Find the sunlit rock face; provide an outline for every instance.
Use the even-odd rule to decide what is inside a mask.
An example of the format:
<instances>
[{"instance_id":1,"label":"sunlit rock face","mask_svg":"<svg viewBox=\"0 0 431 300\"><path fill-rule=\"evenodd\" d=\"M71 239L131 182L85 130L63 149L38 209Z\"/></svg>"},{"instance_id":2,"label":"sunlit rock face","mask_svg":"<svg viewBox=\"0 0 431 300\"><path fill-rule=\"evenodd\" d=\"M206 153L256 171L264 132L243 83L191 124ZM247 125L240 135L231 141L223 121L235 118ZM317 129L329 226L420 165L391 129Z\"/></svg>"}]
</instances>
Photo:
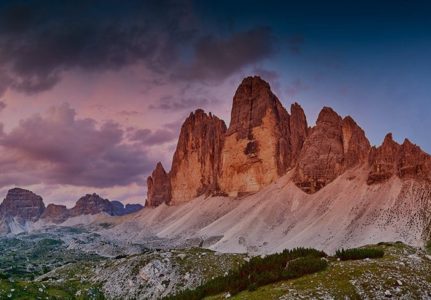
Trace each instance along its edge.
<instances>
[{"instance_id":1,"label":"sunlit rock face","mask_svg":"<svg viewBox=\"0 0 431 300\"><path fill-rule=\"evenodd\" d=\"M328 107L324 107L321 111L316 122L316 126L312 128L310 134L305 141L300 154L295 172L294 180L297 186L307 193L313 193L319 190L339 176L347 169L362 163L366 163L370 147L369 141L367 139L364 132L354 121L350 116L343 119L334 111Z\"/></svg>"},{"instance_id":2,"label":"sunlit rock face","mask_svg":"<svg viewBox=\"0 0 431 300\"><path fill-rule=\"evenodd\" d=\"M257 191L281 176L290 167L294 159L293 154L298 152L298 147L306 133L307 128L305 116L301 115L301 108L294 107L298 115L293 121L295 131L298 135L294 140L293 146L290 131L290 116L278 99L272 92L268 83L258 77L247 77L242 82L235 93L231 115L231 121L227 132L222 154L222 161L220 181L221 190L232 196Z\"/></svg>"},{"instance_id":3,"label":"sunlit rock face","mask_svg":"<svg viewBox=\"0 0 431 300\"><path fill-rule=\"evenodd\" d=\"M146 207L154 207L158 206L163 203L169 203L171 199L171 187L169 175L168 175L160 162L156 166L155 170L151 173L153 174L147 178L147 196Z\"/></svg>"},{"instance_id":4,"label":"sunlit rock face","mask_svg":"<svg viewBox=\"0 0 431 300\"><path fill-rule=\"evenodd\" d=\"M176 204L190 200L199 195L206 194L216 193L220 190L218 179L220 172L220 161L226 130L226 125L222 120L210 113L206 114L203 110L199 109L189 115L182 126L170 173L170 180L172 191L170 204Z\"/></svg>"}]
</instances>

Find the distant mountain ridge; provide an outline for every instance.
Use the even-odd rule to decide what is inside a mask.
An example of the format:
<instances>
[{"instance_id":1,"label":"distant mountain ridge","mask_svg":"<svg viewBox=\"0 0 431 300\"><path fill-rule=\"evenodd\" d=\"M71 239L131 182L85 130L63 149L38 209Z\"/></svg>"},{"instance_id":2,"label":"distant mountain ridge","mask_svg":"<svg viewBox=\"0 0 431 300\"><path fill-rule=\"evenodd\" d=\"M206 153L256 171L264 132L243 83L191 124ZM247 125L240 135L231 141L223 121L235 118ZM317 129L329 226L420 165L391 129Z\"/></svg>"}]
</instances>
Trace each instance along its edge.
<instances>
[{"instance_id":1,"label":"distant mountain ridge","mask_svg":"<svg viewBox=\"0 0 431 300\"><path fill-rule=\"evenodd\" d=\"M111 216L121 216L138 211L144 207L138 204L127 204L125 207L120 201L111 201L102 198L96 194L88 194L82 197L78 200L73 208L69 209L64 205L50 204L46 207L41 196L35 194L31 191L19 188L15 188L8 191L5 199L0 205L0 233L7 233L11 231L10 227L13 223L24 226L29 222L33 223L41 220L52 223L59 224L65 221L69 218L84 215L93 215L101 213L105 213Z\"/></svg>"},{"instance_id":2,"label":"distant mountain ridge","mask_svg":"<svg viewBox=\"0 0 431 300\"><path fill-rule=\"evenodd\" d=\"M200 109L191 113L182 126L176 150L173 158L171 170L167 173L160 162L148 180L147 205L154 207L163 203L174 205L189 201L201 195L225 195L236 197L257 192L289 172L293 172L292 181L303 191L310 194L316 193L348 170L363 164L368 170L367 185L379 184L387 181L394 175L404 180L411 179L431 183L431 156L406 139L401 145L395 142L389 132L381 146L372 148L365 133L350 116L342 118L332 108L324 107L320 112L314 127L309 127L304 111L299 104L293 103L289 114L279 100L272 92L269 84L257 76L245 78L239 86L234 96L229 127L219 118Z\"/></svg>"}]
</instances>

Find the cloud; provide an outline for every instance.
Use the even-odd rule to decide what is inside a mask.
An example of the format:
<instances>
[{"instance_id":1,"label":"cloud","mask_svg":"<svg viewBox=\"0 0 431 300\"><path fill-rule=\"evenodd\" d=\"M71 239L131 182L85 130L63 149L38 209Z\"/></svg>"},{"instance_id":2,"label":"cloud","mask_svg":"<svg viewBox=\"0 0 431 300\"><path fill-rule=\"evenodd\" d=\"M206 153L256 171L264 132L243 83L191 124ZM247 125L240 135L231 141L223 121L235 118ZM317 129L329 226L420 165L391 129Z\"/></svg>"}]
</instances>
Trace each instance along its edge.
<instances>
[{"instance_id":1,"label":"cloud","mask_svg":"<svg viewBox=\"0 0 431 300\"><path fill-rule=\"evenodd\" d=\"M184 79L220 80L229 76L246 66L260 61L268 57L276 51L275 38L270 28L266 27L259 27L245 31L237 32L228 37L220 37L213 35L209 35L199 38L194 46L194 56L190 64L182 66L178 76Z\"/></svg>"},{"instance_id":2,"label":"cloud","mask_svg":"<svg viewBox=\"0 0 431 300\"><path fill-rule=\"evenodd\" d=\"M144 181L143 176L151 171L154 162L148 157L140 144L125 143L125 132L115 122L107 122L100 125L91 119L78 119L75 110L66 105L51 108L45 115L35 115L20 122L18 126L11 131L0 136L0 167L2 171L0 186L11 184L65 184L79 186L101 187L122 186L134 183L142 184Z\"/></svg>"},{"instance_id":3,"label":"cloud","mask_svg":"<svg viewBox=\"0 0 431 300\"><path fill-rule=\"evenodd\" d=\"M6 107L6 103L5 103L2 101L0 101L0 112L4 110Z\"/></svg>"},{"instance_id":4,"label":"cloud","mask_svg":"<svg viewBox=\"0 0 431 300\"><path fill-rule=\"evenodd\" d=\"M88 71L118 70L122 67L142 62L149 68L158 72L165 72L166 67L178 60L178 46L191 38L195 33L189 2L183 1L180 6L173 1L129 1L119 6L117 2L112 0L100 1L69 0L59 2L46 0L38 1L1 1L0 6L0 76L1 82L0 93L9 88L28 93L35 93L50 89L60 81L64 72L73 69Z\"/></svg>"},{"instance_id":5,"label":"cloud","mask_svg":"<svg viewBox=\"0 0 431 300\"><path fill-rule=\"evenodd\" d=\"M149 129L140 129L138 130L133 130L129 136L129 140L136 142L142 143L144 145L159 145L167 143L174 141L178 138L178 132L170 129L160 129L153 131Z\"/></svg>"},{"instance_id":6,"label":"cloud","mask_svg":"<svg viewBox=\"0 0 431 300\"><path fill-rule=\"evenodd\" d=\"M305 91L309 89L309 86L302 81L302 80L298 78L294 80L291 83L287 84L286 91L288 97L294 97L298 95L301 92Z\"/></svg>"},{"instance_id":7,"label":"cloud","mask_svg":"<svg viewBox=\"0 0 431 300\"><path fill-rule=\"evenodd\" d=\"M183 97L177 98L170 96L164 96L160 98L157 104L151 104L147 107L150 109L156 109L170 111L187 110L187 111L191 110L195 110L196 108L200 108L217 103L218 100L203 96L199 97Z\"/></svg>"}]
</instances>

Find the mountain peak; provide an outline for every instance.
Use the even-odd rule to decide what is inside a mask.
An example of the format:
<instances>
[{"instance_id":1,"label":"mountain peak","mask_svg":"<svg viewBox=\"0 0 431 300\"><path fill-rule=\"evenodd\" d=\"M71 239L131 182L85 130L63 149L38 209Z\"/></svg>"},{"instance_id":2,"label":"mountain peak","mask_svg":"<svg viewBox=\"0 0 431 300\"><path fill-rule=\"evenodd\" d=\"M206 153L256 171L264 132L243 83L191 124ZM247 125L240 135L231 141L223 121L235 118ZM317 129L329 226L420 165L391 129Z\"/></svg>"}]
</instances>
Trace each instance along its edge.
<instances>
[{"instance_id":1,"label":"mountain peak","mask_svg":"<svg viewBox=\"0 0 431 300\"><path fill-rule=\"evenodd\" d=\"M335 124L339 124L342 120L342 118L330 107L325 107L327 106L323 107L318 116L316 123L317 124L324 122Z\"/></svg>"},{"instance_id":2,"label":"mountain peak","mask_svg":"<svg viewBox=\"0 0 431 300\"><path fill-rule=\"evenodd\" d=\"M166 172L161 162L158 162L156 167L151 176L147 177L147 200L145 206L152 207L158 206L163 203L168 203L171 198L171 189L170 185L169 176Z\"/></svg>"},{"instance_id":3,"label":"mountain peak","mask_svg":"<svg viewBox=\"0 0 431 300\"><path fill-rule=\"evenodd\" d=\"M161 197L155 202L149 202L158 205L163 202L172 204L182 202L203 194L209 194L218 190L218 175L221 162L220 157L221 150L224 143L224 137L227 129L224 121L212 114L207 114L202 110L196 110L183 123L177 145L172 162L172 166L169 177L163 175L148 180L154 189L163 189L166 191L159 193L153 193Z\"/></svg>"}]
</instances>

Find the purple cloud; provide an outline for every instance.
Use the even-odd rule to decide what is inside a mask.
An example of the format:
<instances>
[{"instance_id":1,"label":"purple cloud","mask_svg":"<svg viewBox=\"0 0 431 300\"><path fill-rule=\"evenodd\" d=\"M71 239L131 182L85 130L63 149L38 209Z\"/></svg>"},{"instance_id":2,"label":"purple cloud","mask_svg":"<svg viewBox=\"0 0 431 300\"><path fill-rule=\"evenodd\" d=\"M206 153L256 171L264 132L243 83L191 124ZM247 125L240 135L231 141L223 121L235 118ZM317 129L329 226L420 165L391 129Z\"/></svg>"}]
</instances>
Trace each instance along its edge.
<instances>
[{"instance_id":1,"label":"purple cloud","mask_svg":"<svg viewBox=\"0 0 431 300\"><path fill-rule=\"evenodd\" d=\"M44 116L36 115L21 121L19 125L9 133L4 133L0 138L0 167L2 171L2 178L0 185L45 183L50 184L67 184L79 186L105 187L135 183L140 184L144 182L143 175L148 174L155 163L147 157L140 144L124 143L124 132L119 125L113 122L107 122L99 126L93 119L77 119L75 110L66 105L54 107Z\"/></svg>"}]
</instances>

